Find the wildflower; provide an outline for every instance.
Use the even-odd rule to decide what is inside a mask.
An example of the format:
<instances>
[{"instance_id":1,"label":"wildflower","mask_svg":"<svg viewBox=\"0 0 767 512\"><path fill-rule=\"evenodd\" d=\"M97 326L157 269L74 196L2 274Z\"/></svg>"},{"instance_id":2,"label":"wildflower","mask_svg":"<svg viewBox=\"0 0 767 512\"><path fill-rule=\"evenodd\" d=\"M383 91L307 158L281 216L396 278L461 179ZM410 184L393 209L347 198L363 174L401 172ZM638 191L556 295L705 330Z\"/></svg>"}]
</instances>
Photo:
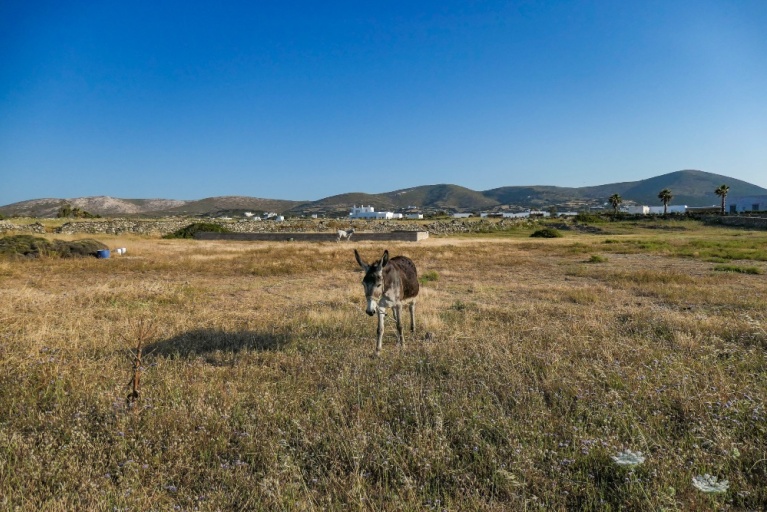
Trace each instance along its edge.
<instances>
[{"instance_id":1,"label":"wildflower","mask_svg":"<svg viewBox=\"0 0 767 512\"><path fill-rule=\"evenodd\" d=\"M700 475L693 477L692 481L694 487L705 493L719 493L726 492L729 487L729 480L723 480L719 481L718 478L709 474L701 476Z\"/></svg>"},{"instance_id":2,"label":"wildflower","mask_svg":"<svg viewBox=\"0 0 767 512\"><path fill-rule=\"evenodd\" d=\"M634 452L630 450L625 450L624 452L620 452L617 456L612 456L612 458L616 464L623 466L635 466L640 464L644 462L645 458L640 451Z\"/></svg>"}]
</instances>

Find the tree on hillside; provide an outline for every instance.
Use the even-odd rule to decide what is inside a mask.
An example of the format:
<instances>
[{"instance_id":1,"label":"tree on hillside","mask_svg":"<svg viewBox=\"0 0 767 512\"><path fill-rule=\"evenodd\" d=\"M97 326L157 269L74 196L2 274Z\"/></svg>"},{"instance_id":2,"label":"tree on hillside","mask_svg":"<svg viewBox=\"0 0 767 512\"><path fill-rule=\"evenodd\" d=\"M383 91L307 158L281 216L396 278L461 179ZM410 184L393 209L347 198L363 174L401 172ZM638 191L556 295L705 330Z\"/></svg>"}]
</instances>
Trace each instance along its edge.
<instances>
[{"instance_id":1,"label":"tree on hillside","mask_svg":"<svg viewBox=\"0 0 767 512\"><path fill-rule=\"evenodd\" d=\"M619 206L623 202L622 198L618 193L611 195L608 200L612 207L613 207L614 213L617 216Z\"/></svg>"},{"instance_id":2,"label":"tree on hillside","mask_svg":"<svg viewBox=\"0 0 767 512\"><path fill-rule=\"evenodd\" d=\"M66 203L58 210L57 214L57 218L99 218L101 215L95 215L88 212L78 207L73 207L70 204Z\"/></svg>"},{"instance_id":3,"label":"tree on hillside","mask_svg":"<svg viewBox=\"0 0 767 512\"><path fill-rule=\"evenodd\" d=\"M730 187L722 183L715 191L716 195L721 197L721 214L724 215L725 213L725 199L729 191Z\"/></svg>"},{"instance_id":4,"label":"tree on hillside","mask_svg":"<svg viewBox=\"0 0 767 512\"><path fill-rule=\"evenodd\" d=\"M672 193L669 189L665 188L658 194L658 198L662 201L664 208L664 216L668 215L667 214L667 208L669 204L673 197Z\"/></svg>"}]
</instances>

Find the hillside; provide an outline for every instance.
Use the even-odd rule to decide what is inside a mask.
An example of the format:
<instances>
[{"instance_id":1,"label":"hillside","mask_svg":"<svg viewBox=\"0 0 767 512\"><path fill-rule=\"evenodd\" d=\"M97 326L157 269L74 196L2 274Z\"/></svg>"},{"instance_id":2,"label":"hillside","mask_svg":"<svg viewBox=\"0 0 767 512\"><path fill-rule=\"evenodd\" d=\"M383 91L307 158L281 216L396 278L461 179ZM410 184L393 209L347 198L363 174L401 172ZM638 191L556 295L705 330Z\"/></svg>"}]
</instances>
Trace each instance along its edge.
<instances>
[{"instance_id":1,"label":"hillside","mask_svg":"<svg viewBox=\"0 0 767 512\"><path fill-rule=\"evenodd\" d=\"M93 214L109 217L116 217L120 216L131 217L141 216L150 217L179 216L192 216L214 214L221 212L241 211L269 211L282 212L304 203L296 201L265 199L243 196L223 196L191 201L167 199L122 199L105 196L97 196L67 199L52 198L28 200L0 207L0 214L4 216L17 216L47 218L55 217L61 207L68 204Z\"/></svg>"},{"instance_id":2,"label":"hillside","mask_svg":"<svg viewBox=\"0 0 767 512\"><path fill-rule=\"evenodd\" d=\"M292 209L292 213L320 211L328 212L341 210L348 211L351 205L372 205L378 210L388 210L403 209L409 206L415 206L419 208L450 210L476 210L495 207L499 202L484 196L482 192L474 191L464 187L446 184L438 185L430 185L398 190L391 192L378 194L350 193L333 196L298 206Z\"/></svg>"},{"instance_id":3,"label":"hillside","mask_svg":"<svg viewBox=\"0 0 767 512\"><path fill-rule=\"evenodd\" d=\"M611 194L620 194L624 201L648 205L659 205L658 192L665 188L671 189L674 198L672 204L692 206L708 206L718 204L720 200L713 191L723 183L730 187L729 198L753 195L767 195L767 189L726 176L694 170L682 170L643 180L576 188L549 186L506 186L480 192L452 184L427 185L375 194L357 192L340 194L313 201L295 201L238 196L223 196L194 200L154 199L122 199L105 196L66 199L54 198L29 200L0 207L0 216L54 217L62 205L69 204L91 213L103 216L140 216L153 217L176 216L239 215L246 211L259 212L270 211L292 215L308 215L312 214L343 215L354 205L372 205L378 210L398 210L413 206L424 211L482 211L507 206L517 208L541 208L576 209L590 205L603 205Z\"/></svg>"},{"instance_id":4,"label":"hillside","mask_svg":"<svg viewBox=\"0 0 767 512\"><path fill-rule=\"evenodd\" d=\"M620 183L580 189L585 196L600 197L608 197L614 193L620 194L625 201L630 200L639 204L658 205L657 195L664 188L670 189L673 195L673 204L684 204L690 206L707 206L720 204L720 200L713 191L719 186L725 184L730 187L729 198L742 196L767 194L767 189L739 180L725 176L696 170L683 170L635 182Z\"/></svg>"}]
</instances>

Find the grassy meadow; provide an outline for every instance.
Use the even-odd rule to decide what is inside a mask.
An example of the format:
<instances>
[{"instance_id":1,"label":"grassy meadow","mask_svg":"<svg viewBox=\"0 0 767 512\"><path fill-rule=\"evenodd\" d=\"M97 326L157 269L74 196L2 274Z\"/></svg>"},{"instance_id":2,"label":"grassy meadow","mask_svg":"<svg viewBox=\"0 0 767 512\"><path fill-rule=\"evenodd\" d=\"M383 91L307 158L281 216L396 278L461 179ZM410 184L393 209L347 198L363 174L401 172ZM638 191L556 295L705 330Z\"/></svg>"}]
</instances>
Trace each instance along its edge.
<instances>
[{"instance_id":1,"label":"grassy meadow","mask_svg":"<svg viewBox=\"0 0 767 512\"><path fill-rule=\"evenodd\" d=\"M0 509L25 511L116 510L484 510L767 510L767 233L659 221L651 226L607 225L599 234L565 231L560 239L529 238L529 231L442 238L383 246L369 242L327 243L208 242L129 236L95 236L110 247L127 247L127 254L106 259L0 260ZM413 258L423 278L414 337L406 328L404 348L397 346L392 316L387 317L382 356L374 358L376 319L367 316L354 247L369 261L388 251ZM729 482L718 494L694 487L692 479L707 474ZM620 466L613 457L641 451L643 463ZM141 363L135 362L137 344L142 343ZM128 400L135 383L138 396Z\"/></svg>"}]
</instances>

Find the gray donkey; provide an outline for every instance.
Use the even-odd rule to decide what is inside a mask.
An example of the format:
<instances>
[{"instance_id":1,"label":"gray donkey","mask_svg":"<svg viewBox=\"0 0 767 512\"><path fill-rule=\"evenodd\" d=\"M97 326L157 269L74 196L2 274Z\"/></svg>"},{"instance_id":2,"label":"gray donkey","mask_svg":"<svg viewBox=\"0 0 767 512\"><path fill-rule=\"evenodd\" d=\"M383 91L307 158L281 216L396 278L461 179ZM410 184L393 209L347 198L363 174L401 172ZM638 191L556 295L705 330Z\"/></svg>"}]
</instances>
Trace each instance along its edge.
<instances>
[{"instance_id":1,"label":"gray donkey","mask_svg":"<svg viewBox=\"0 0 767 512\"><path fill-rule=\"evenodd\" d=\"M384 320L386 313L386 308L392 308L397 330L397 339L402 347L404 344L401 317L401 307L403 303L408 303L411 317L411 332L415 332L415 299L419 291L419 283L415 264L408 258L404 256L397 256L390 259L388 250L385 250L381 259L370 264L364 263L356 249L354 251L356 260L366 273L362 282L364 289L367 303L366 312L370 317L378 313L378 327L377 332L376 355L380 354L384 327Z\"/></svg>"}]
</instances>

